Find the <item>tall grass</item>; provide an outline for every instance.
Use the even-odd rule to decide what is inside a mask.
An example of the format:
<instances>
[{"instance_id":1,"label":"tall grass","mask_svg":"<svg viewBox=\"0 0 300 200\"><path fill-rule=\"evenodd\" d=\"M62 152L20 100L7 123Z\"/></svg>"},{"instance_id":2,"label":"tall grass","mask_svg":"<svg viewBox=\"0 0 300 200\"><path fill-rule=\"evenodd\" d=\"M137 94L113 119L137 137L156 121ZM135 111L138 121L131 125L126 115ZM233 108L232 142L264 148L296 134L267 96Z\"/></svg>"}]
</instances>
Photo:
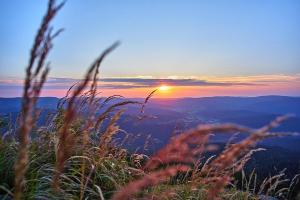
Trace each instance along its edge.
<instances>
[{"instance_id":1,"label":"tall grass","mask_svg":"<svg viewBox=\"0 0 300 200\"><path fill-rule=\"evenodd\" d=\"M45 63L49 52L52 47L52 41L62 30L58 30L57 32L53 33L49 25L51 21L63 5L63 3L56 6L54 0L50 0L48 4L48 8L35 38L31 51L28 65L26 69L26 78L25 78L21 118L19 132L19 138L18 155L14 165L15 171L15 176L14 199L19 199L21 198L23 182L24 182L24 176L26 172L28 164L28 155L29 135L31 130L34 123L35 113L35 106L43 85L46 80L47 75L49 71L49 67Z\"/></svg>"},{"instance_id":2,"label":"tall grass","mask_svg":"<svg viewBox=\"0 0 300 200\"><path fill-rule=\"evenodd\" d=\"M123 99L118 95L105 98L98 98L97 85L100 66L104 58L120 44L115 43L108 48L92 63L82 81L72 86L64 97L59 101L56 114L50 120L47 126L33 129L37 116L36 104L49 70L46 59L52 46L52 41L62 30L53 33L49 24L57 13L62 7L64 3L56 5L54 0L49 0L48 8L35 38L31 52L25 78L21 117L17 131L17 136L1 137L0 144L0 181L2 198L27 199L111 199L115 200L136 199L206 199L210 200L225 199L259 199L259 195L273 195L281 198L292 199L291 193L297 181L297 177L290 181L283 178L284 172L264 180L258 192L254 170L248 178L242 169L253 154L264 149L255 149L255 145L263 139L289 133L275 133L271 131L291 116L285 116L279 117L267 125L259 129L254 129L234 124L218 124L202 125L172 137L167 145L151 156L139 154L131 154L125 149L116 140L116 135L121 132L118 122L127 104L136 104L141 106L140 114L144 114L146 105L156 90L152 91L143 102L123 100L107 105L115 99ZM228 144L222 152L212 157L204 159L206 153L215 151L218 147L208 142L212 133L224 133L231 134L237 132L247 133L248 137L236 144ZM238 190L234 183L234 177L237 172L243 173L242 190ZM289 181L291 186L285 187L280 185ZM34 138L30 138L32 131L36 132Z\"/></svg>"}]
</instances>

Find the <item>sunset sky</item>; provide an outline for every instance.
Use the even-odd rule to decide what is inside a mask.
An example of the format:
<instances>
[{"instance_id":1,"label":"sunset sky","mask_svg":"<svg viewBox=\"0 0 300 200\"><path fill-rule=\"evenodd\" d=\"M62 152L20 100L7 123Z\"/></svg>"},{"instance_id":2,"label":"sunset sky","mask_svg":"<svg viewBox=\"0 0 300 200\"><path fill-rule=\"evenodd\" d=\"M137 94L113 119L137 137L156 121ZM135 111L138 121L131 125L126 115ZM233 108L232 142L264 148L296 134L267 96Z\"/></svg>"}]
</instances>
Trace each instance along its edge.
<instances>
[{"instance_id":1,"label":"sunset sky","mask_svg":"<svg viewBox=\"0 0 300 200\"><path fill-rule=\"evenodd\" d=\"M144 97L154 89L163 85L170 87L157 93L155 97L189 97L212 96L246 96L281 95L300 96L300 0L253 0L249 1L235 0L189 0L185 1L167 0L118 0L89 0L85 1L69 0L55 19L53 24L54 28L65 28L63 34L54 41L54 47L48 59L51 63L51 71L43 92L42 96L63 96L68 88L73 84L80 81L91 62L108 46L118 39L122 43L102 64L98 91L103 91L102 95L106 96L114 94L119 94L128 97ZM0 25L0 97L12 97L21 95L26 65L33 39L47 5L47 1L25 0L1 0Z\"/></svg>"}]
</instances>

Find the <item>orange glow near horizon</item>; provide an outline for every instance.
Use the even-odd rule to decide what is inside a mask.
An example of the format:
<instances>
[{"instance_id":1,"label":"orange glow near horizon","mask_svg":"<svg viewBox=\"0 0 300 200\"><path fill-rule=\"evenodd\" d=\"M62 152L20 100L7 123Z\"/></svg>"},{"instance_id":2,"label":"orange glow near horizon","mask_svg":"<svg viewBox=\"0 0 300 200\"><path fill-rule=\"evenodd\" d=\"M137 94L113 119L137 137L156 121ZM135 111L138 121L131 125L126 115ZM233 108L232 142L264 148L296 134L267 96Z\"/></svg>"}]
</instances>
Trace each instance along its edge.
<instances>
[{"instance_id":1,"label":"orange glow near horizon","mask_svg":"<svg viewBox=\"0 0 300 200\"><path fill-rule=\"evenodd\" d=\"M207 77L202 79L209 83L221 83L218 85L200 85L190 85L192 86L184 85L180 85L180 82L174 82L170 84L167 82L151 87L134 87L134 83L114 82L110 83L106 82L99 82L99 87L98 91L101 92L99 97L105 97L113 95L121 95L128 98L146 98L153 90L157 89L157 91L152 98L172 98L195 97L220 96L253 96L276 95L296 96L300 96L300 74L295 75L271 75L242 77ZM3 85L0 89L0 96L5 97L17 97L22 95L23 81L16 79L1 80ZM66 82L68 83L56 83L54 78L54 81L46 83L44 88L43 88L41 96L56 97L63 97L72 83ZM116 85L115 88L105 88L106 85L111 86ZM19 89L12 89L7 86L12 86ZM123 88L117 86L129 86ZM231 84L225 84L227 83L233 83Z\"/></svg>"},{"instance_id":2,"label":"orange glow near horizon","mask_svg":"<svg viewBox=\"0 0 300 200\"><path fill-rule=\"evenodd\" d=\"M253 96L276 95L287 95L287 96L299 93L300 88L298 85L290 84L277 84L275 85L263 85L259 87L254 85L240 86L201 86L203 87L195 86L167 86L155 88L145 88L123 89L98 89L102 92L99 96L121 95L125 97L132 98L144 98L148 96L153 90L158 89L153 98L173 98L196 97L221 96ZM53 96L64 97L66 90L51 90L47 89L42 92L42 96Z\"/></svg>"},{"instance_id":3,"label":"orange glow near horizon","mask_svg":"<svg viewBox=\"0 0 300 200\"><path fill-rule=\"evenodd\" d=\"M100 92L99 97L103 96L107 97L113 95L121 95L128 98L144 98L148 96L153 90L158 89L153 98L172 98L195 97L220 96L253 96L276 95L299 96L300 86L295 84L284 84L280 84L257 86L199 86L174 86L167 88L156 88L150 87L144 88L122 89L99 89ZM66 95L67 89L47 89L45 88L42 92L41 96L54 97L62 97ZM5 90L4 92L7 97L12 97L21 96L22 90L17 93L10 90Z\"/></svg>"}]
</instances>

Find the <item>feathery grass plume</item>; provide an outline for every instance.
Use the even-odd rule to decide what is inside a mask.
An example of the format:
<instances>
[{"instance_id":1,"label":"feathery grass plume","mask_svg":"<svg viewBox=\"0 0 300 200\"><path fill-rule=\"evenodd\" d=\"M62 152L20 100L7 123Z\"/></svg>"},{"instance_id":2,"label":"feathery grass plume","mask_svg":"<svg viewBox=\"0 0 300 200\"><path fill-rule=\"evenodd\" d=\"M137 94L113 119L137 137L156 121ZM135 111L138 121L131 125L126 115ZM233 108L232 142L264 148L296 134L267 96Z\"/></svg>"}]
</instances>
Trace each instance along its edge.
<instances>
[{"instance_id":1,"label":"feathery grass plume","mask_svg":"<svg viewBox=\"0 0 300 200\"><path fill-rule=\"evenodd\" d=\"M242 156L246 154L258 142L262 140L267 137L268 137L269 131L273 128L277 127L280 123L284 121L290 117L290 115L285 115L287 116L282 116L278 117L273 121L267 125L257 130L251 131L247 133L251 133L251 135L239 143L232 145L226 149L217 157L204 169L200 172L209 176L203 181L206 184L210 184L211 186L208 192L209 199L219 199L218 195L223 191L225 186L228 184L231 179L232 175L232 167L237 160ZM240 166L237 170L241 170Z\"/></svg>"},{"instance_id":2,"label":"feathery grass plume","mask_svg":"<svg viewBox=\"0 0 300 200\"><path fill-rule=\"evenodd\" d=\"M239 158L243 155L247 153L249 150L251 148L259 141L269 136L269 131L273 128L277 127L280 123L284 121L290 117L289 115L285 116L281 116L277 118L273 121L267 125L257 130L245 129L244 128L244 132L250 133L250 136L245 139L239 143L231 145L226 149L216 158L208 165L208 169L202 170L202 173L205 172L212 170L215 172L222 171L233 164Z\"/></svg>"},{"instance_id":3,"label":"feathery grass plume","mask_svg":"<svg viewBox=\"0 0 300 200\"><path fill-rule=\"evenodd\" d=\"M286 169L284 169L277 174L276 175L265 178L260 186L258 193L259 194L271 195L275 193L275 197L277 192L282 192L282 189L285 190L288 190L288 188L283 188L276 192L277 187L281 184L289 181L288 179L284 179Z\"/></svg>"},{"instance_id":4,"label":"feathery grass plume","mask_svg":"<svg viewBox=\"0 0 300 200\"><path fill-rule=\"evenodd\" d=\"M145 137L145 142L143 148L143 150L147 151L151 141L150 142L151 138L151 134L148 134L146 138Z\"/></svg>"},{"instance_id":5,"label":"feathery grass plume","mask_svg":"<svg viewBox=\"0 0 300 200\"><path fill-rule=\"evenodd\" d=\"M99 72L99 68L98 66L94 72L92 83L90 88L88 91L81 95L80 99L82 99L79 106L78 110L82 109L84 113L85 112L86 112L85 116L87 116L84 123L83 128L81 131L82 135L82 154L83 156L87 156L88 152L86 152L86 146L89 144L90 140L90 133L94 127L96 115L98 110L100 110L100 109L102 105L100 102L100 98L96 99L96 96L100 93L97 93L97 76ZM89 175L88 176L86 182L85 181L86 164L86 160L82 158L81 169L81 176L80 199L84 199L84 190L85 190ZM113 99L113 97L109 98L106 99Z\"/></svg>"},{"instance_id":6,"label":"feathery grass plume","mask_svg":"<svg viewBox=\"0 0 300 200\"><path fill-rule=\"evenodd\" d=\"M29 161L28 149L29 143L29 138L30 132L34 123L34 109L44 83L48 74L49 70L49 64L45 64L48 54L52 47L52 40L63 30L61 29L54 33L52 33L52 28L48 26L52 20L60 9L64 4L64 2L57 5L55 5L55 0L49 0L47 10L36 36L30 53L29 63L26 69L26 76L24 86L22 103L21 114L20 127L18 131L19 137L19 143L18 156L15 162L15 167L14 199L21 199L22 193L22 189L24 182L24 177L27 170L27 166Z\"/></svg>"},{"instance_id":7,"label":"feathery grass plume","mask_svg":"<svg viewBox=\"0 0 300 200\"><path fill-rule=\"evenodd\" d=\"M69 134L69 129L72 122L76 116L76 99L85 89L92 78L93 74L98 73L98 69L101 63L105 57L119 45L119 42L116 42L108 48L93 62L85 76L84 80L79 83L72 93L70 99L68 99L68 103L64 117L64 121L63 125L59 131L59 143L56 161L55 166L55 171L53 179L53 185L54 189L59 190L59 177L64 167L64 163L70 155L71 148L72 146L72 142L74 139L70 133Z\"/></svg>"},{"instance_id":8,"label":"feathery grass plume","mask_svg":"<svg viewBox=\"0 0 300 200\"><path fill-rule=\"evenodd\" d=\"M119 119L121 115L124 111L125 110L121 110L117 112L111 119L108 126L105 131L100 137L99 147L100 151L100 153L99 151L100 157L106 156L105 155L108 151L108 149L110 145L114 135L118 132L119 128L119 126L115 124Z\"/></svg>"},{"instance_id":9,"label":"feathery grass plume","mask_svg":"<svg viewBox=\"0 0 300 200\"><path fill-rule=\"evenodd\" d=\"M170 143L168 144L157 153L150 157L143 169L147 171L155 170L162 164L168 166L163 169L156 171L150 173L145 175L140 179L133 181L129 183L125 186L113 196L113 200L125 199L129 199L133 195L138 192L148 187L153 186L157 184L165 181L171 177L175 176L179 172L186 172L191 169L189 165L193 163L197 157L202 154L205 150L205 145L208 140L210 133L214 131L221 132L245 131L248 132L249 130L248 128L231 124L225 124L221 125L206 125L198 127L171 139ZM179 168L181 170L175 170Z\"/></svg>"},{"instance_id":10,"label":"feathery grass plume","mask_svg":"<svg viewBox=\"0 0 300 200\"><path fill-rule=\"evenodd\" d=\"M134 168L141 169L142 167L142 163L145 158L147 158L147 156L143 154L139 154L135 153L131 155L130 158L130 162L134 164L133 165L136 167Z\"/></svg>"},{"instance_id":11,"label":"feathery grass plume","mask_svg":"<svg viewBox=\"0 0 300 200\"><path fill-rule=\"evenodd\" d=\"M297 193L295 196L298 194L299 197L300 195L300 191L298 191L298 193L295 189L297 184L299 183L300 179L300 175L299 173L295 175L291 181L289 186L288 191L287 199L291 199L292 198L292 194L295 192L297 192Z\"/></svg>"},{"instance_id":12,"label":"feathery grass plume","mask_svg":"<svg viewBox=\"0 0 300 200\"><path fill-rule=\"evenodd\" d=\"M110 112L112 112L114 108L126 105L128 104L137 103L132 101L125 101L114 104L104 111L97 120L97 111L101 109L106 103L118 97L123 97L118 95L111 96L107 98L102 103L100 98L96 99L97 94L97 80L98 82L97 76L99 72L99 67L101 62L100 61L94 72L92 82L89 90L78 97L79 100L77 108L77 115L82 111L86 117L81 131L82 135L82 141L81 139L82 147L82 154L84 157L86 153L85 151L85 147L89 142L90 137L90 133L94 128L97 132L97 123L101 122L109 116ZM98 156L104 156L109 152L109 148L108 148L110 141L115 133L119 130L115 123L120 116L121 112L115 115L112 119L104 134L100 137L99 154ZM83 199L84 190L85 168L86 161L82 158L81 173L82 177L81 178L81 186L80 199Z\"/></svg>"},{"instance_id":13,"label":"feathery grass plume","mask_svg":"<svg viewBox=\"0 0 300 200\"><path fill-rule=\"evenodd\" d=\"M146 98L143 103L124 100L107 106L107 103L121 96L115 95L105 99L97 98L97 85L100 63L119 43L114 44L103 52L90 67L83 81L73 85L59 102L57 116L48 127L41 127L37 129L38 137L33 139L29 145L30 133L35 129L34 125L37 115L36 104L49 70L46 60L48 54L52 47L52 41L62 30L52 34L52 29L49 24L63 4L55 5L55 0L50 0L47 12L35 39L26 73L22 106L22 115L19 122L19 146L15 141L5 144L0 137L0 169L1 181L4 176L5 184L0 186L0 190L4 191L16 199L98 199L111 198L115 200L132 199L138 194L147 199L161 199L162 195L167 198L196 199L217 199L225 196L222 192L231 181L235 172L240 171L255 152L263 150L259 149L251 150L256 143L264 138L286 135L285 133L270 133L270 130L278 125L288 117L286 116L280 117L263 128L256 130L232 124L203 125L171 138L170 142L150 158L141 154L133 154L129 157L126 150L116 146L113 137L120 130L117 123L123 111L115 109L125 105L134 104L142 105L140 114L144 113L145 105L157 90L152 91ZM293 179L289 188L280 187L288 181L285 177L284 170L278 174L264 180L258 193L255 191L256 183L256 176L253 171L246 183L246 193L243 197L253 196L263 194L275 196L282 198L289 198L288 194L295 186L297 178ZM208 140L212 132L221 132L225 133L240 132L252 134L240 143L226 145L225 149L218 157L210 157L202 165L203 153L215 150L215 146L208 144ZM109 123L105 130L99 128L103 121L110 118ZM12 173L13 161L15 161L15 178ZM26 187L22 188L23 181L26 173ZM147 149L149 137L147 138L143 149ZM14 194L10 192L14 181L15 183ZM91 141L91 134L100 139ZM249 188L253 178L254 184L251 192ZM226 198L233 198L234 194L228 193ZM56 142L56 134L48 134L53 132L58 134L58 142ZM53 188L58 190L61 192L53 192ZM103 109L102 113L96 113ZM241 191L233 191L237 194ZM141 115L142 119L146 116Z\"/></svg>"},{"instance_id":14,"label":"feathery grass plume","mask_svg":"<svg viewBox=\"0 0 300 200\"><path fill-rule=\"evenodd\" d=\"M56 106L57 110L58 110L62 109L65 104L66 103L71 92L74 87L78 84L80 83L78 82L75 83L69 88L64 97L63 97L58 100L57 107Z\"/></svg>"},{"instance_id":15,"label":"feathery grass plume","mask_svg":"<svg viewBox=\"0 0 300 200\"><path fill-rule=\"evenodd\" d=\"M250 150L249 152L240 159L233 164L233 170L237 172L242 170L246 164L251 158L254 153L262 151L263 151L267 150L263 148L258 148L256 149Z\"/></svg>"},{"instance_id":16,"label":"feathery grass plume","mask_svg":"<svg viewBox=\"0 0 300 200\"><path fill-rule=\"evenodd\" d=\"M140 113L144 113L145 109L145 107L147 103L154 94L158 89L156 89L152 91L145 99L143 105L142 103L142 107Z\"/></svg>"},{"instance_id":17,"label":"feathery grass plume","mask_svg":"<svg viewBox=\"0 0 300 200\"><path fill-rule=\"evenodd\" d=\"M148 170L152 170L156 168L161 164L180 163L186 163L193 164L195 160L197 160L202 153L205 149L205 145L209 138L211 132L232 132L236 131L249 132L249 128L232 124L218 124L214 125L203 125L199 126L195 129L192 129L186 132L172 138L169 144L160 150L149 159L144 168Z\"/></svg>"},{"instance_id":18,"label":"feathery grass plume","mask_svg":"<svg viewBox=\"0 0 300 200\"><path fill-rule=\"evenodd\" d=\"M242 176L241 181L241 188L242 190L252 194L256 194L257 182L257 175L255 171L256 171L255 167L251 172L248 177L247 177L245 172L243 168L241 171Z\"/></svg>"},{"instance_id":19,"label":"feathery grass plume","mask_svg":"<svg viewBox=\"0 0 300 200\"><path fill-rule=\"evenodd\" d=\"M108 118L110 113L117 107L121 107L128 104L134 104L139 102L131 101L124 101L117 103L114 104L110 106L103 112L98 117L97 111L102 109L108 102L113 100L113 99L123 97L119 95L108 96L110 97L105 98L103 102L102 103L101 98L95 99L95 97L96 86L91 86L91 89L84 95L84 99L81 103L81 107L83 107L83 110L86 114L87 118L85 121L85 123L81 132L83 133L83 141L82 139L83 146L87 144L87 142L89 139L89 135L92 130L97 131L97 130L104 119ZM87 106L87 108L84 107ZM96 80L95 78L94 81Z\"/></svg>"},{"instance_id":20,"label":"feathery grass plume","mask_svg":"<svg viewBox=\"0 0 300 200\"><path fill-rule=\"evenodd\" d=\"M85 97L81 104L85 104L88 103L87 114L88 118L85 120L84 126L82 132L82 154L83 156L87 155L85 150L86 146L89 142L90 137L89 135L92 128L98 106L97 105L99 100L96 100L95 97L97 94L97 89L95 81L97 81L95 76L99 73L95 72L92 84L90 90L83 95ZM86 160L82 158L81 169L81 179L80 196L80 200L83 199L84 193L88 179L87 179L86 183L84 183L85 179L86 165ZM83 107L85 106L83 105L79 105Z\"/></svg>"},{"instance_id":21,"label":"feathery grass plume","mask_svg":"<svg viewBox=\"0 0 300 200\"><path fill-rule=\"evenodd\" d=\"M185 165L177 165L175 166L167 167L167 168L154 172L145 175L140 179L127 184L126 186L121 189L116 193L113 195L112 200L126 200L131 199L132 196L140 191L147 188L169 180L172 177L178 174L178 172L187 172L191 168Z\"/></svg>"},{"instance_id":22,"label":"feathery grass plume","mask_svg":"<svg viewBox=\"0 0 300 200\"><path fill-rule=\"evenodd\" d=\"M225 146L225 149L227 149L234 141L240 133L241 132L237 132L232 135L231 136L228 140Z\"/></svg>"},{"instance_id":23,"label":"feathery grass plume","mask_svg":"<svg viewBox=\"0 0 300 200\"><path fill-rule=\"evenodd\" d=\"M155 93L158 89L154 89L156 90L151 91L148 96L147 96L142 104L141 104L142 106L140 111L140 115L137 116L137 118L140 122L141 121L148 118L151 119L151 118L155 118L155 116L144 115L146 105L150 99L151 98L152 98Z\"/></svg>"},{"instance_id":24,"label":"feathery grass plume","mask_svg":"<svg viewBox=\"0 0 300 200\"><path fill-rule=\"evenodd\" d=\"M127 100L129 101L125 100L127 101L122 101L114 104L108 107L102 114L97 117L96 121L94 127L95 125L95 129L99 129L99 128L101 125L103 121L103 120L107 118L109 113L111 113L115 108L124 106L130 104L141 104L141 103L137 101L133 101Z\"/></svg>"},{"instance_id":25,"label":"feathery grass plume","mask_svg":"<svg viewBox=\"0 0 300 200\"><path fill-rule=\"evenodd\" d=\"M249 151L256 143L269 135L269 131L288 118L288 116L283 116L276 119L268 125L256 130L241 126L232 124L227 124L205 125L199 126L195 129L190 130L178 136L171 139L170 143L153 155L146 163L143 169L147 171L151 171L156 169L160 166L166 166L163 170L151 172L149 174L155 174L173 167L179 166L183 166L190 169L190 165L193 165L200 155L209 150L209 146L205 146L212 132L221 132L225 133L240 132L251 134L250 136L240 143L231 145L210 163L206 163L202 170L200 170L199 176L201 184L205 184L210 186L207 191L207 199L218 199L224 188L232 179L233 175L232 169L236 166L236 170L240 170L254 152L262 150L261 149ZM157 179L156 181L147 179L147 177L143 177L139 180L133 181L126 186L114 196L114 199L128 198L141 190L154 185L160 183L158 176L152 176Z\"/></svg>"}]
</instances>

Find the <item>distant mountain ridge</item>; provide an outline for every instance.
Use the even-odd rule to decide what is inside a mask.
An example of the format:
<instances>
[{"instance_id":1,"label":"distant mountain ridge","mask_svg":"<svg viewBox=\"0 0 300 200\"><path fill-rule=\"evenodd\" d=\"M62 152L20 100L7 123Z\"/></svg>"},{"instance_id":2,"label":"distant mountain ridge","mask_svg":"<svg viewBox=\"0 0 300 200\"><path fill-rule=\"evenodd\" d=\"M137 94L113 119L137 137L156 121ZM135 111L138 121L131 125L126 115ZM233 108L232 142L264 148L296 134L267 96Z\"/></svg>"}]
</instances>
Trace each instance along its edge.
<instances>
[{"instance_id":1,"label":"distant mountain ridge","mask_svg":"<svg viewBox=\"0 0 300 200\"><path fill-rule=\"evenodd\" d=\"M283 123L274 131L279 131L300 132L300 97L276 96L261 96L257 97L216 97L165 99L151 98L147 104L144 113L147 117L143 120L139 120L141 105L128 105L126 111L117 122L121 129L138 137L132 144L125 146L128 150L133 152L137 151L149 153L150 154L168 142L171 136L175 133L181 133L185 130L192 128L200 124L221 123L235 123L254 128L258 128L265 125L278 116L290 113L295 114L295 117ZM288 168L288 172L292 174L298 172L300 156L300 136L291 137L271 138L260 143L259 146L268 149L253 158L256 158L252 162L258 162L265 168L261 171L268 172L270 166L277 165L281 168ZM21 98L0 98L0 117L4 117L16 119L21 107ZM55 113L59 99L54 97L41 97L38 101L37 106L43 110L38 121L38 125L45 125L48 112ZM216 134L210 138L210 142L225 145L231 135ZM142 150L149 135L151 136L151 143L148 150ZM236 137L235 142L239 141L247 135L241 134ZM108 106L113 103L127 99L114 99ZM141 98L130 99L142 102L145 101ZM121 132L117 137L124 137ZM264 163L267 159L267 164Z\"/></svg>"},{"instance_id":2,"label":"distant mountain ridge","mask_svg":"<svg viewBox=\"0 0 300 200\"><path fill-rule=\"evenodd\" d=\"M150 135L162 144L166 143L175 131L180 132L196 126L200 124L221 123L236 123L254 128L258 128L268 123L278 116L293 113L295 117L282 124L276 131L283 131L300 132L300 97L276 96L261 96L257 97L212 97L190 98L177 98L164 99L154 98L150 99L145 108L145 113L148 117L141 121L137 119L141 109L140 105L131 105L127 106L127 110L121 118L119 122L120 127L128 132L138 135L139 134ZM21 98L0 98L0 116L4 116L12 112L15 119L20 110L21 106ZM37 124L43 124L46 114L50 112L55 112L59 98L51 97L40 97L36 106L44 111ZM300 143L300 137L287 137L285 138L268 140L264 143L272 146L276 145L288 149L297 150ZM216 135L212 140L218 142L225 142L229 136ZM130 100L137 100L143 103L143 98L136 98ZM115 99L110 104L120 101L125 99Z\"/></svg>"},{"instance_id":3,"label":"distant mountain ridge","mask_svg":"<svg viewBox=\"0 0 300 200\"><path fill-rule=\"evenodd\" d=\"M16 97L14 98L0 98L0 113L17 112L19 112L21 108L22 97ZM56 109L57 104L59 100L59 98L53 97L40 97L37 104L37 107L45 109Z\"/></svg>"},{"instance_id":4,"label":"distant mountain ridge","mask_svg":"<svg viewBox=\"0 0 300 200\"><path fill-rule=\"evenodd\" d=\"M300 97L280 96L269 96L247 97L216 96L216 97L183 98L154 98L150 99L147 107L153 108L163 106L164 109L167 109L179 111L192 111L196 109L197 111L210 110L247 110L255 112L266 112L270 113L279 114L293 113L296 115L300 115ZM12 112L16 112L20 110L21 106L21 97L16 97L14 98L0 98L0 113ZM59 98L53 97L40 97L37 106L40 108L52 109L56 109L57 103L59 100ZM134 100L138 100L143 101L143 98L134 98Z\"/></svg>"}]
</instances>

